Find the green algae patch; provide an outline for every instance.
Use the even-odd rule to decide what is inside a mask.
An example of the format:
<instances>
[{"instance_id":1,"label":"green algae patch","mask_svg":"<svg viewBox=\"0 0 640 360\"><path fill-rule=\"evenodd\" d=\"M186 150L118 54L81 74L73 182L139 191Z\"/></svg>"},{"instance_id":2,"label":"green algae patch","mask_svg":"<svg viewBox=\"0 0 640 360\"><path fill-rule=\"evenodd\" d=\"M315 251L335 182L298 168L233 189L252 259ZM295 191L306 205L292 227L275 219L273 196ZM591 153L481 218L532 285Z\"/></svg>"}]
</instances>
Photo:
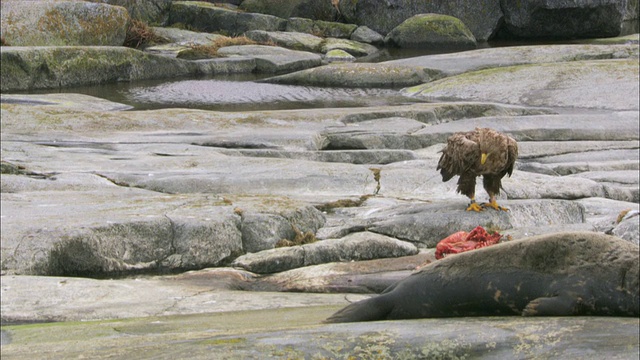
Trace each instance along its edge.
<instances>
[{"instance_id":1,"label":"green algae patch","mask_svg":"<svg viewBox=\"0 0 640 360\"><path fill-rule=\"evenodd\" d=\"M127 10L122 7L96 3L74 2L21 2L15 1L3 4L2 19L2 33L8 43L14 46L60 46L77 45L100 46L119 46L123 44L128 24L130 20Z\"/></svg>"},{"instance_id":2,"label":"green algae patch","mask_svg":"<svg viewBox=\"0 0 640 360\"><path fill-rule=\"evenodd\" d=\"M103 357L161 359L193 357L205 358L211 348L233 349L239 346L251 346L244 334L268 331L280 331L290 329L307 329L320 324L320 322L343 306L311 306L302 308L282 308L278 309L152 317L80 322L64 322L3 326L1 329L9 340L8 344L2 344L2 355L17 359L50 358L76 358L82 356L89 358Z\"/></svg>"},{"instance_id":3,"label":"green algae patch","mask_svg":"<svg viewBox=\"0 0 640 360\"><path fill-rule=\"evenodd\" d=\"M394 44L400 47L407 48L422 48L426 46L442 46L472 49L477 47L476 40L473 34L462 21L454 17L440 14L419 14L411 17L396 27L388 34L387 39Z\"/></svg>"}]
</instances>

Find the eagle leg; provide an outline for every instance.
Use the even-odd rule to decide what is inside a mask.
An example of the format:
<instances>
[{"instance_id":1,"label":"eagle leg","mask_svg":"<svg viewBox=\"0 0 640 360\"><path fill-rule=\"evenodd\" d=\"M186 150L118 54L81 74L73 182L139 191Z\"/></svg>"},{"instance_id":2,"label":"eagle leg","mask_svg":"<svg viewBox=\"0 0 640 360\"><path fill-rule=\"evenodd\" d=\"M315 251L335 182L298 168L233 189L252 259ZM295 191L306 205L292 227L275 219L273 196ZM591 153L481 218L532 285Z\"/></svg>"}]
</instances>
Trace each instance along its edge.
<instances>
[{"instance_id":1,"label":"eagle leg","mask_svg":"<svg viewBox=\"0 0 640 360\"><path fill-rule=\"evenodd\" d=\"M498 211L502 210L503 211L509 211L509 209L498 205L494 194L490 194L490 202L488 203L482 203L482 207L485 208L491 207L492 208Z\"/></svg>"},{"instance_id":2,"label":"eagle leg","mask_svg":"<svg viewBox=\"0 0 640 360\"><path fill-rule=\"evenodd\" d=\"M473 211L480 212L484 210L483 207L476 203L474 199L472 198L469 205L466 209L466 211Z\"/></svg>"}]
</instances>

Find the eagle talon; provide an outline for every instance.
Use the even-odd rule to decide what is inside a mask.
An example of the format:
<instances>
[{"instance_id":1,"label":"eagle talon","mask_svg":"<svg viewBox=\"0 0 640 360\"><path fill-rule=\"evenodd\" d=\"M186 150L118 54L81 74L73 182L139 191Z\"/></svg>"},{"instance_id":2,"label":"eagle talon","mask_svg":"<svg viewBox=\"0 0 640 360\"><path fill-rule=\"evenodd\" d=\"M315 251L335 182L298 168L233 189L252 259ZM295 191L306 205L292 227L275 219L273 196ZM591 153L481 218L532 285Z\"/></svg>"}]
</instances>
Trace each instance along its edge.
<instances>
[{"instance_id":1,"label":"eagle talon","mask_svg":"<svg viewBox=\"0 0 640 360\"><path fill-rule=\"evenodd\" d=\"M473 203L472 201L466 209L466 211L473 211L480 212L484 210L483 208L474 201Z\"/></svg>"},{"instance_id":2,"label":"eagle talon","mask_svg":"<svg viewBox=\"0 0 640 360\"><path fill-rule=\"evenodd\" d=\"M480 205L484 208L492 208L498 211L502 210L503 211L509 211L509 209L501 206L496 203L498 202L491 202L489 203L483 203Z\"/></svg>"}]
</instances>

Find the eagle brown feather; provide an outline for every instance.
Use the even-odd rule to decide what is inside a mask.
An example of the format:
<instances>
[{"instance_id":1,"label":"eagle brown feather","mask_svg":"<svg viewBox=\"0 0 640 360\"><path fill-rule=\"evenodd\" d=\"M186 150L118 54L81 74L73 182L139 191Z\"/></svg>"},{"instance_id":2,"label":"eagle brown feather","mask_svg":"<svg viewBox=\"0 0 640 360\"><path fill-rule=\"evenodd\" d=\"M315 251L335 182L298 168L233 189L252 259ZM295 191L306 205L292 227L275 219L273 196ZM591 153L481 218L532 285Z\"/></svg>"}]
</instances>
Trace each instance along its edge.
<instances>
[{"instance_id":1,"label":"eagle brown feather","mask_svg":"<svg viewBox=\"0 0 640 360\"><path fill-rule=\"evenodd\" d=\"M502 178L506 175L511 176L518 153L518 147L516 141L511 137L488 128L477 128L473 131L456 133L449 137L438 164L437 170L440 170L444 183L454 176L459 175L456 191L470 198L472 204L466 209L478 211L482 210L475 202L475 195L476 177L483 176L483 186L490 197L490 203L485 205L502 210L508 210L497 205L495 197L500 191ZM485 163L481 162L483 154L485 154Z\"/></svg>"}]
</instances>

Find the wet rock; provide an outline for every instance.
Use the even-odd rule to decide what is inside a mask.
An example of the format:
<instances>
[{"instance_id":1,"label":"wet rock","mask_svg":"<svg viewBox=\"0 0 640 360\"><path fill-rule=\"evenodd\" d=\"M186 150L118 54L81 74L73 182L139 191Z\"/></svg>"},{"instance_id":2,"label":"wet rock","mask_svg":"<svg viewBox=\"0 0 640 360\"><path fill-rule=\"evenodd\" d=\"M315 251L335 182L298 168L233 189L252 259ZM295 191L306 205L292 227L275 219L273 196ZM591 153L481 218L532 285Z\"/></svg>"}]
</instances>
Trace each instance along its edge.
<instances>
[{"instance_id":1,"label":"wet rock","mask_svg":"<svg viewBox=\"0 0 640 360\"><path fill-rule=\"evenodd\" d=\"M407 19L390 31L385 38L385 43L397 46L403 48L458 49L475 49L477 46L475 38L469 29L457 18L450 16L438 14L418 14Z\"/></svg>"},{"instance_id":2,"label":"wet rock","mask_svg":"<svg viewBox=\"0 0 640 360\"><path fill-rule=\"evenodd\" d=\"M556 1L540 0L527 0L517 4L507 1L501 1L506 30L515 37L534 38L571 38L580 37L591 38L616 36L620 34L623 26L624 18L631 17L637 19L637 4L635 15L626 13L632 11L626 7L627 3L634 3L634 1L582 1L578 3L568 4Z\"/></svg>"},{"instance_id":3,"label":"wet rock","mask_svg":"<svg viewBox=\"0 0 640 360\"><path fill-rule=\"evenodd\" d=\"M291 84L321 86L358 87L401 87L414 85L426 82L436 76L419 68L414 67L364 63L355 63L351 64L332 64L269 78L261 81L272 83L281 84Z\"/></svg>"},{"instance_id":4,"label":"wet rock","mask_svg":"<svg viewBox=\"0 0 640 360\"><path fill-rule=\"evenodd\" d=\"M340 49L336 49L332 50L329 50L325 55L324 60L330 63L339 62L352 62L356 60L356 58L352 55L345 51Z\"/></svg>"},{"instance_id":5,"label":"wet rock","mask_svg":"<svg viewBox=\"0 0 640 360\"><path fill-rule=\"evenodd\" d=\"M371 29L366 26L359 26L351 35L351 40L366 43L373 44L375 45L384 43L384 37L378 33Z\"/></svg>"},{"instance_id":6,"label":"wet rock","mask_svg":"<svg viewBox=\"0 0 640 360\"><path fill-rule=\"evenodd\" d=\"M170 276L145 277L122 279L106 279L102 280L70 277L51 277L2 275L2 315L3 331L5 324L36 321L81 321L107 319L119 319L156 316L173 316L181 314L192 314L219 313L238 311L253 311L263 309L289 308L314 306L343 305L347 303L343 294L310 294L236 291L238 284L249 282L255 275L244 271L228 268L217 268ZM365 298L364 295L353 294L349 297L354 300ZM34 288L40 289L37 293L32 292Z\"/></svg>"},{"instance_id":7,"label":"wet rock","mask_svg":"<svg viewBox=\"0 0 640 360\"><path fill-rule=\"evenodd\" d=\"M3 355L18 359L39 358L54 351L66 358L84 356L95 358L118 355L130 358L140 356L139 344L144 344L145 354L155 358L174 352L193 358L210 358L213 349L230 357L247 358L267 356L280 359L313 357L334 358L367 358L371 353L411 358L448 356L467 357L478 356L488 359L501 359L519 356L526 358L541 358L551 353L566 357L587 358L595 354L609 358L634 359L638 353L637 335L638 319L601 317L560 317L528 318L516 317L427 319L341 324L319 324L321 320L347 301L341 294L264 293L223 293L206 291L190 296L173 288L137 281L124 291L138 295L132 289L148 290L148 301L132 300L130 305L107 303L114 296L103 296L97 303L92 297L88 302L70 301L63 305L83 304L85 309L96 309L95 313L84 311L71 313L102 319L119 314L132 319L100 321L77 321L73 323L35 324L27 326L3 326ZM64 279L54 278L49 289L61 293L65 287L57 284ZM196 315L161 315L193 308ZM152 301L166 298L165 307L147 308ZM349 295L349 302L361 299L365 295ZM72 283L75 279L68 279L68 289L82 287ZM42 307L49 313L61 306ZM240 311L215 311L235 307ZM141 318L140 313L157 316ZM25 308L34 302L28 301ZM177 338L181 341L168 341Z\"/></svg>"},{"instance_id":8,"label":"wet rock","mask_svg":"<svg viewBox=\"0 0 640 360\"><path fill-rule=\"evenodd\" d=\"M257 42L265 43L272 42L279 46L294 50L312 52L320 52L320 46L323 40L322 38L317 36L300 32L278 32L259 30L254 30L245 32L245 36Z\"/></svg>"},{"instance_id":9,"label":"wet rock","mask_svg":"<svg viewBox=\"0 0 640 360\"><path fill-rule=\"evenodd\" d=\"M361 232L348 235L340 239L329 239L294 247L279 248L255 253L246 254L235 259L231 265L259 274L267 274L279 272L299 267L333 262L356 261L390 257L397 257L415 255L418 251L414 245L385 236L366 232Z\"/></svg>"},{"instance_id":10,"label":"wet rock","mask_svg":"<svg viewBox=\"0 0 640 360\"><path fill-rule=\"evenodd\" d=\"M255 59L257 71L267 73L284 73L296 71L320 65L322 60L320 55L301 51L291 50L277 47L258 45L244 45L240 46L229 46L218 49L218 55L223 56L243 56Z\"/></svg>"},{"instance_id":11,"label":"wet rock","mask_svg":"<svg viewBox=\"0 0 640 360\"><path fill-rule=\"evenodd\" d=\"M358 57L374 55L379 50L374 46L369 44L356 42L356 41L346 39L342 39L328 38L321 43L320 50L321 52L326 53L332 50L338 49L343 50L352 55Z\"/></svg>"},{"instance_id":12,"label":"wet rock","mask_svg":"<svg viewBox=\"0 0 640 360\"><path fill-rule=\"evenodd\" d=\"M169 78L198 73L202 71L198 64L151 54L125 47L92 47L2 47L0 55L2 63L1 84L1 91L12 91L42 89L87 85L94 85L111 82Z\"/></svg>"},{"instance_id":13,"label":"wet rock","mask_svg":"<svg viewBox=\"0 0 640 360\"><path fill-rule=\"evenodd\" d=\"M130 20L128 11L122 7L99 3L67 1L54 2L44 1L3 1L1 5L2 21L1 31L4 41L13 46L122 46Z\"/></svg>"}]
</instances>

